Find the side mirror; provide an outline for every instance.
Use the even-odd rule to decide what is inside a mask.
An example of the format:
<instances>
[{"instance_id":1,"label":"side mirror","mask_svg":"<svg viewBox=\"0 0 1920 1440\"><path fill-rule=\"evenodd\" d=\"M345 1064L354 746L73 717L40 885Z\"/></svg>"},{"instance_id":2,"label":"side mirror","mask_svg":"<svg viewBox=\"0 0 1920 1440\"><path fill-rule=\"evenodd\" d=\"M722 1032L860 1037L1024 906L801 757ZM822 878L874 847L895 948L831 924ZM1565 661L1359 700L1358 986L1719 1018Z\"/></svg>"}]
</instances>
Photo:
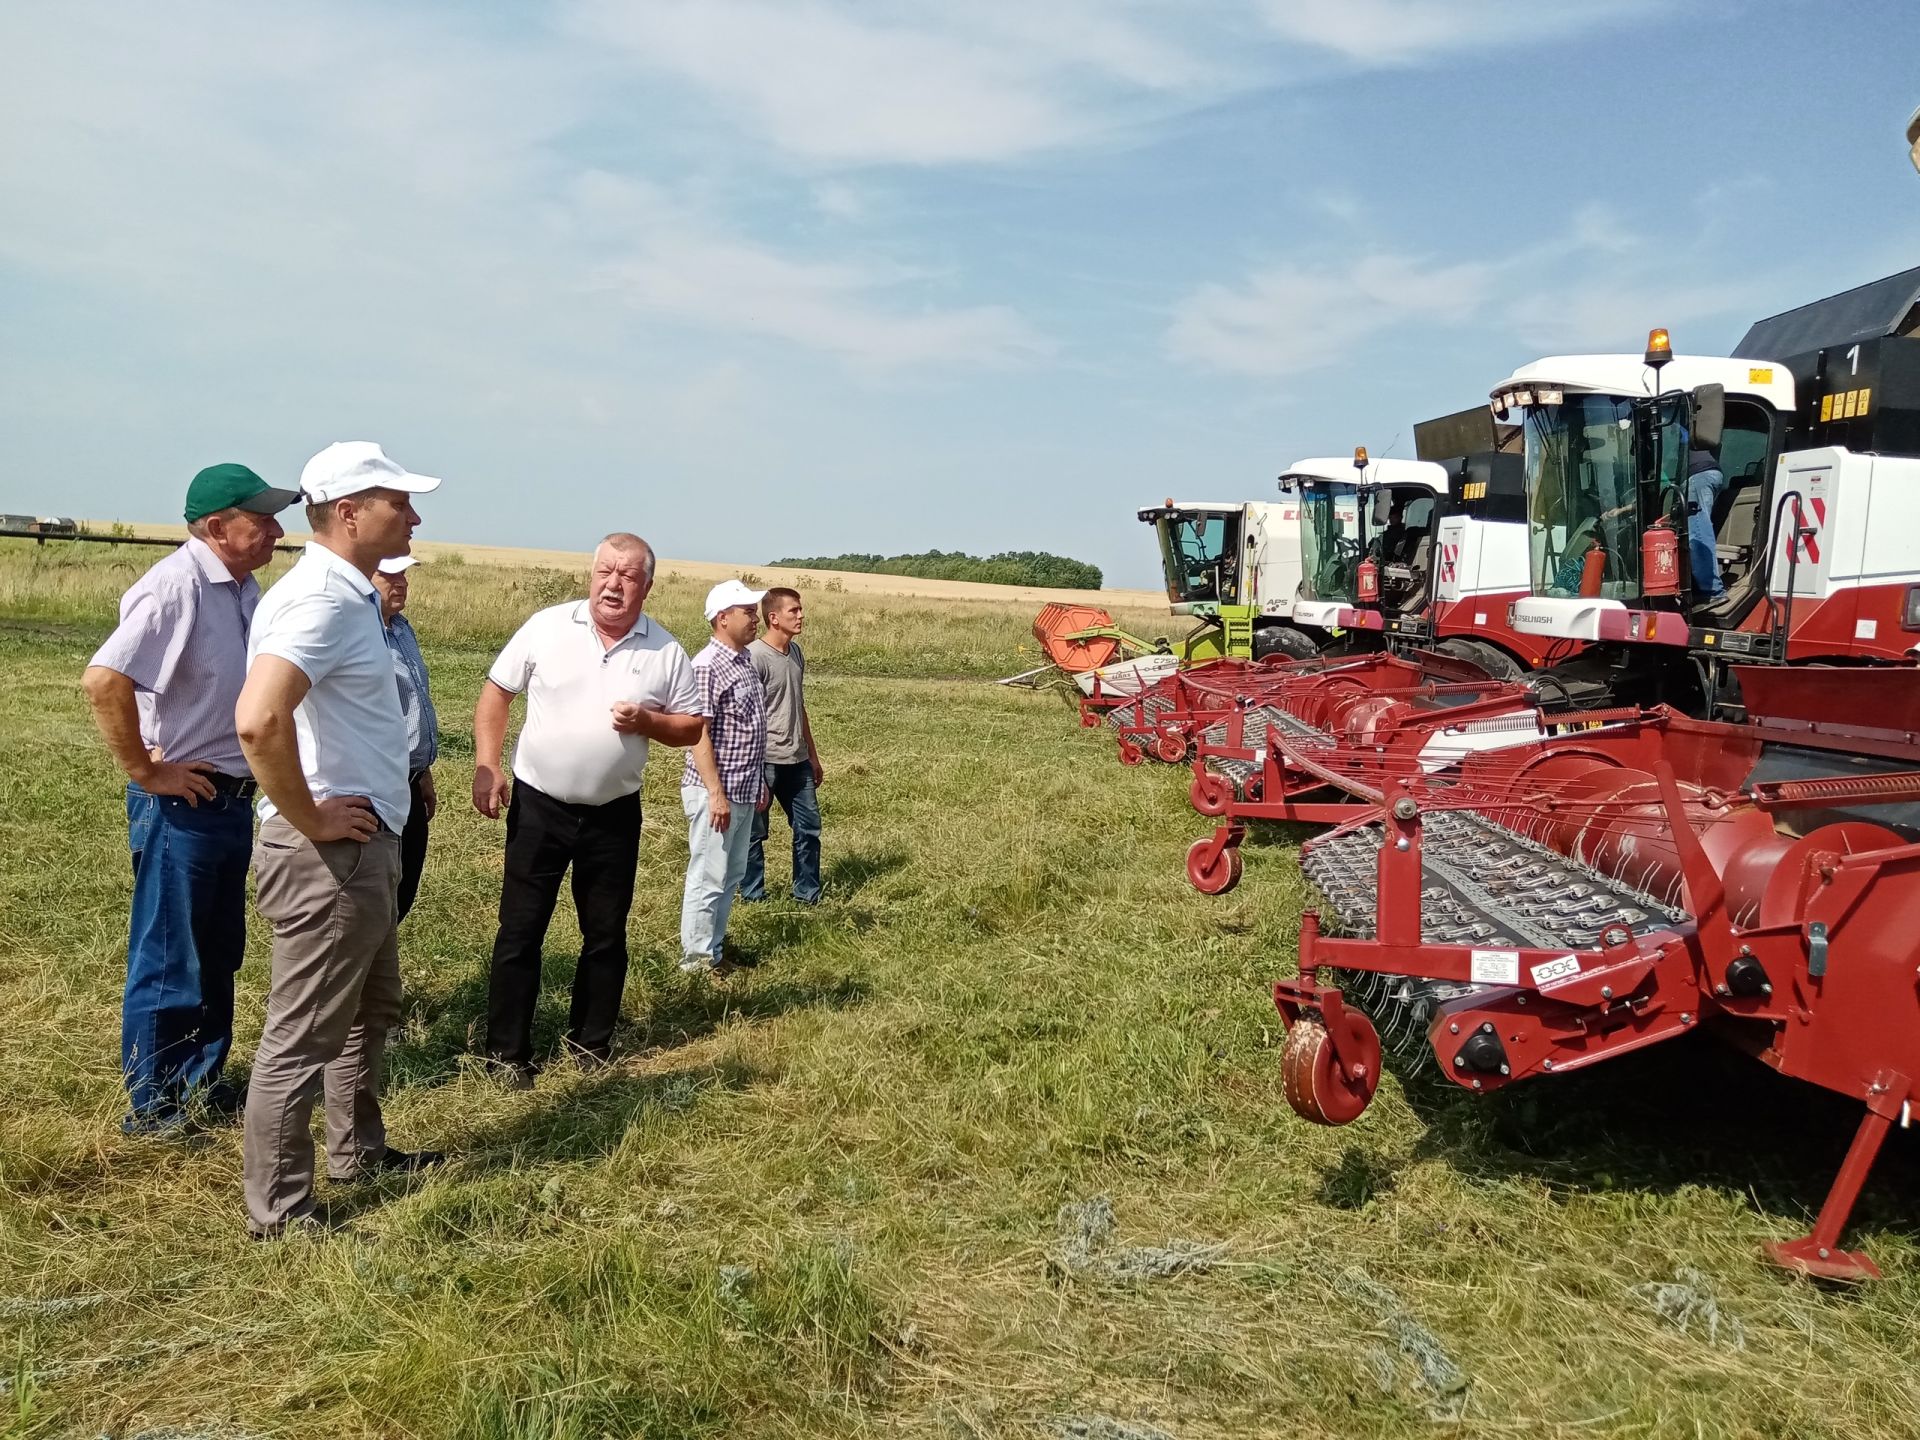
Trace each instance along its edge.
<instances>
[{"instance_id":1,"label":"side mirror","mask_svg":"<svg viewBox=\"0 0 1920 1440\"><path fill-rule=\"evenodd\" d=\"M1695 445L1718 452L1724 428L1725 396L1724 386L1717 383L1699 386L1693 393L1693 418L1691 438Z\"/></svg>"}]
</instances>

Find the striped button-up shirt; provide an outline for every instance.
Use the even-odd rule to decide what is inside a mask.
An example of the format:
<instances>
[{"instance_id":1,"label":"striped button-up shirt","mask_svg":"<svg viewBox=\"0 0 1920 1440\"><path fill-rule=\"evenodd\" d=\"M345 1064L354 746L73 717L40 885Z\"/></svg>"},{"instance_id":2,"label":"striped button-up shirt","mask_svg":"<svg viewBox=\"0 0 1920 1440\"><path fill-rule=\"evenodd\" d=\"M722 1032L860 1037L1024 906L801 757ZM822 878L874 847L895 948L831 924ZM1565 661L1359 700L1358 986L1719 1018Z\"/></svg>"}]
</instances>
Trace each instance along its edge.
<instances>
[{"instance_id":1,"label":"striped button-up shirt","mask_svg":"<svg viewBox=\"0 0 1920 1440\"><path fill-rule=\"evenodd\" d=\"M249 626L262 592L251 574L236 580L204 541L194 537L148 570L122 597L119 624L89 662L122 673L133 682L143 745L175 763L207 762L219 773L245 778L251 774L237 739L234 710L246 674Z\"/></svg>"},{"instance_id":2,"label":"striped button-up shirt","mask_svg":"<svg viewBox=\"0 0 1920 1440\"><path fill-rule=\"evenodd\" d=\"M765 783L766 725L764 693L760 678L745 653L711 640L692 660L700 713L705 716L723 789L730 805L756 806ZM704 785L690 749L683 770L682 787Z\"/></svg>"},{"instance_id":3,"label":"striped button-up shirt","mask_svg":"<svg viewBox=\"0 0 1920 1440\"><path fill-rule=\"evenodd\" d=\"M403 712L407 722L410 772L417 772L431 766L437 758L438 739L437 716L431 697L427 672L416 633L403 614L394 617L387 625L389 647L393 653Z\"/></svg>"}]
</instances>

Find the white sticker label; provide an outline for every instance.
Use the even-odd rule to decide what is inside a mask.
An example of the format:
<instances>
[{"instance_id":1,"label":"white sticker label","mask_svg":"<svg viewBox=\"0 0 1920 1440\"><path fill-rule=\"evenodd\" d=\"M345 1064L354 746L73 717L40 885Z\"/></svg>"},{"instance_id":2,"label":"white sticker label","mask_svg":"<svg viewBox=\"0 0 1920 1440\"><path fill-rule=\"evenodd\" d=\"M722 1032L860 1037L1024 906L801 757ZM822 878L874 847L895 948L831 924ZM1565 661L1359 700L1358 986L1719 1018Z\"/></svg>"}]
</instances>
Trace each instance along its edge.
<instances>
[{"instance_id":1,"label":"white sticker label","mask_svg":"<svg viewBox=\"0 0 1920 1440\"><path fill-rule=\"evenodd\" d=\"M1486 612L1475 612L1474 617L1474 624L1477 626L1486 626L1488 617Z\"/></svg>"},{"instance_id":2,"label":"white sticker label","mask_svg":"<svg viewBox=\"0 0 1920 1440\"><path fill-rule=\"evenodd\" d=\"M1517 951L1473 949L1470 956L1470 979L1477 984L1511 985L1519 983L1519 957Z\"/></svg>"},{"instance_id":3,"label":"white sticker label","mask_svg":"<svg viewBox=\"0 0 1920 1440\"><path fill-rule=\"evenodd\" d=\"M1870 640L1876 638L1877 628L1877 621L1870 619L1864 619L1856 621L1855 632L1855 639Z\"/></svg>"},{"instance_id":4,"label":"white sticker label","mask_svg":"<svg viewBox=\"0 0 1920 1440\"><path fill-rule=\"evenodd\" d=\"M1532 967L1530 973L1535 986L1544 986L1577 975L1580 971L1580 964L1576 957L1570 954L1554 960L1548 961Z\"/></svg>"}]
</instances>

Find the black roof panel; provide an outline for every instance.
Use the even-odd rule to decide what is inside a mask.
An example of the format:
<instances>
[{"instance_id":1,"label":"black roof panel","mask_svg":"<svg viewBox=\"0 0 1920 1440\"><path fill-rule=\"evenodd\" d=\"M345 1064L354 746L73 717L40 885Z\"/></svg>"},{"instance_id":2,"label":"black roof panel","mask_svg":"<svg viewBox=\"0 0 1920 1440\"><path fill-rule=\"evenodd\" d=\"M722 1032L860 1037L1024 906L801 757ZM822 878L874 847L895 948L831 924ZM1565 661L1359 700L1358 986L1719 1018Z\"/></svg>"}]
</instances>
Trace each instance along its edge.
<instances>
[{"instance_id":1,"label":"black roof panel","mask_svg":"<svg viewBox=\"0 0 1920 1440\"><path fill-rule=\"evenodd\" d=\"M1781 360L1794 355L1898 333L1898 329L1920 300L1920 266L1755 322L1732 352L1732 358Z\"/></svg>"}]
</instances>

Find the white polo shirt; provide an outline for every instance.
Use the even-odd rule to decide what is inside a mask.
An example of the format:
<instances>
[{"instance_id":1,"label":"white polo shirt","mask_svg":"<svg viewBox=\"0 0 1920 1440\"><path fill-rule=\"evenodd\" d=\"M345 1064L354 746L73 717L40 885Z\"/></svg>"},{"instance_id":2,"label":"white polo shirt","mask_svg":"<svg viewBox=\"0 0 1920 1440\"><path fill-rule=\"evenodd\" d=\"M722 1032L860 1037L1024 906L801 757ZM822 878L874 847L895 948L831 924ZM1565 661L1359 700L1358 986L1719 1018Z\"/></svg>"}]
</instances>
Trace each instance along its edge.
<instances>
[{"instance_id":1,"label":"white polo shirt","mask_svg":"<svg viewBox=\"0 0 1920 1440\"><path fill-rule=\"evenodd\" d=\"M343 794L369 797L379 818L396 834L404 828L410 808L407 729L377 592L366 577L325 546L310 542L293 568L264 594L254 614L248 642L248 665L261 655L278 656L299 668L312 684L294 715L301 766L316 801ZM278 812L263 790L257 807L263 821Z\"/></svg>"},{"instance_id":2,"label":"white polo shirt","mask_svg":"<svg viewBox=\"0 0 1920 1440\"><path fill-rule=\"evenodd\" d=\"M612 728L612 705L625 700L671 713L699 714L699 700L689 659L675 637L644 615L614 646L606 647L592 621L587 600L552 606L533 615L508 642L489 672L491 682L509 692L527 694L527 714L511 764L517 779L560 801L598 806L639 791L649 743L644 736L619 734Z\"/></svg>"}]
</instances>

